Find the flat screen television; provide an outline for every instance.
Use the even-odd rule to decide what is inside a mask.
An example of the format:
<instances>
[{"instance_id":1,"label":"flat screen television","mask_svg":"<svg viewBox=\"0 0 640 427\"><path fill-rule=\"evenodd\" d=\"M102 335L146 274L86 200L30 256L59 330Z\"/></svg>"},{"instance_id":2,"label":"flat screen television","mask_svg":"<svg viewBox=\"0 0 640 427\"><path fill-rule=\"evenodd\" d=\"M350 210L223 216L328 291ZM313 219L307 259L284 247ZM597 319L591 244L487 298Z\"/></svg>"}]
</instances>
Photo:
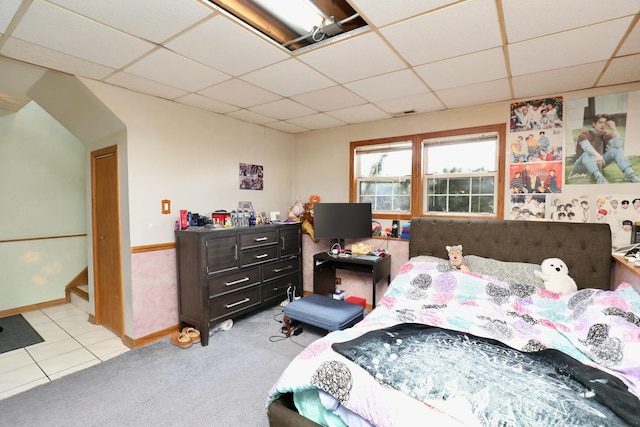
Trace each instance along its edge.
<instances>
[{"instance_id":1,"label":"flat screen television","mask_svg":"<svg viewBox=\"0 0 640 427\"><path fill-rule=\"evenodd\" d=\"M315 203L313 211L313 215L314 235L316 239L331 239L331 249L336 249L334 245L338 244L340 249L345 249L345 239L372 238L372 210L371 203Z\"/></svg>"}]
</instances>

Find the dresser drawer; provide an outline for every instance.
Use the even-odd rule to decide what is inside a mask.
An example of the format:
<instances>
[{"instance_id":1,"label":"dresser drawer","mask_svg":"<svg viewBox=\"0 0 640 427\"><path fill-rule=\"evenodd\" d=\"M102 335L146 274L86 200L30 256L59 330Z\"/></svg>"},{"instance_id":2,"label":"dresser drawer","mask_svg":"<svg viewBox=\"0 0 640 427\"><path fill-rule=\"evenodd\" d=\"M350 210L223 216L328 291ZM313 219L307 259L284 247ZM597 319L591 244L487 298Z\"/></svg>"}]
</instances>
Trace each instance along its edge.
<instances>
[{"instance_id":1,"label":"dresser drawer","mask_svg":"<svg viewBox=\"0 0 640 427\"><path fill-rule=\"evenodd\" d=\"M264 231L242 234L240 236L240 245L241 249L251 248L259 246L274 244L278 243L276 230L262 230Z\"/></svg>"},{"instance_id":2,"label":"dresser drawer","mask_svg":"<svg viewBox=\"0 0 640 427\"><path fill-rule=\"evenodd\" d=\"M298 272L277 279L269 282L262 285L262 296L264 304L274 301L284 301L287 297L287 291L290 286L296 287L296 295L302 295L302 287L300 279L300 273Z\"/></svg>"},{"instance_id":3,"label":"dresser drawer","mask_svg":"<svg viewBox=\"0 0 640 427\"><path fill-rule=\"evenodd\" d=\"M277 259L277 254L278 250L277 246L272 245L270 246L247 250L243 250L241 253L241 265L244 267L270 261Z\"/></svg>"},{"instance_id":4,"label":"dresser drawer","mask_svg":"<svg viewBox=\"0 0 640 427\"><path fill-rule=\"evenodd\" d=\"M267 281L273 279L295 272L300 271L301 267L301 259L298 257L280 261L267 265L262 266L263 272L263 281Z\"/></svg>"},{"instance_id":5,"label":"dresser drawer","mask_svg":"<svg viewBox=\"0 0 640 427\"><path fill-rule=\"evenodd\" d=\"M234 291L239 289L258 284L260 283L260 270L258 266L251 268L242 270L235 273L213 278L208 280L209 296L214 297L221 294Z\"/></svg>"},{"instance_id":6,"label":"dresser drawer","mask_svg":"<svg viewBox=\"0 0 640 427\"><path fill-rule=\"evenodd\" d=\"M261 291L260 286L256 286L250 288L212 298L209 301L210 322L220 318L227 317L240 312L259 305L261 302Z\"/></svg>"}]
</instances>

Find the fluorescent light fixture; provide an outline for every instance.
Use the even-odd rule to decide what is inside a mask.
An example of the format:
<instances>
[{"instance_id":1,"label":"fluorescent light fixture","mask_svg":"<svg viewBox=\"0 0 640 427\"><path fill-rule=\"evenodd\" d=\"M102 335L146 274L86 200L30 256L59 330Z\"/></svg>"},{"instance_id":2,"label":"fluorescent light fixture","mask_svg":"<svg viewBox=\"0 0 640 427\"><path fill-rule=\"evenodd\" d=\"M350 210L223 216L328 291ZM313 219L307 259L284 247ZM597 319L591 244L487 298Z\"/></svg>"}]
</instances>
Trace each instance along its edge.
<instances>
[{"instance_id":1,"label":"fluorescent light fixture","mask_svg":"<svg viewBox=\"0 0 640 427\"><path fill-rule=\"evenodd\" d=\"M275 16L294 31L301 35L307 34L313 31L314 27L321 27L325 17L317 7L311 1L305 0L254 0L254 2Z\"/></svg>"}]
</instances>

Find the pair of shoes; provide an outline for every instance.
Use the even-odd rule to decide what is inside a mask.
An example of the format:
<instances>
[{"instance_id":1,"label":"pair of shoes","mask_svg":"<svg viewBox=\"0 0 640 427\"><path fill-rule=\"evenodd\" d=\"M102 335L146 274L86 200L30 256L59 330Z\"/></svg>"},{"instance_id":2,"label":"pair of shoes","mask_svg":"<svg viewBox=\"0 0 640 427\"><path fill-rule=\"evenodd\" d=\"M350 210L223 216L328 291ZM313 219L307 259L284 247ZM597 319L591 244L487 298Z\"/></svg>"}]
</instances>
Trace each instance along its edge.
<instances>
[{"instance_id":1,"label":"pair of shoes","mask_svg":"<svg viewBox=\"0 0 640 427\"><path fill-rule=\"evenodd\" d=\"M192 327L186 327L179 331L173 333L170 339L171 343L182 348L187 348L191 347L194 343L198 343L201 341L200 332Z\"/></svg>"},{"instance_id":2,"label":"pair of shoes","mask_svg":"<svg viewBox=\"0 0 640 427\"><path fill-rule=\"evenodd\" d=\"M628 173L627 172L624 176L624 180L630 182L636 183L640 183L640 178L636 173L632 172Z\"/></svg>"},{"instance_id":3,"label":"pair of shoes","mask_svg":"<svg viewBox=\"0 0 640 427\"><path fill-rule=\"evenodd\" d=\"M172 334L170 340L171 344L175 345L182 348L188 348L192 346L192 341L188 334L187 334L183 332L179 331Z\"/></svg>"},{"instance_id":4,"label":"pair of shoes","mask_svg":"<svg viewBox=\"0 0 640 427\"><path fill-rule=\"evenodd\" d=\"M608 181L604 176L600 175L596 177L596 184L608 184Z\"/></svg>"},{"instance_id":5,"label":"pair of shoes","mask_svg":"<svg viewBox=\"0 0 640 427\"><path fill-rule=\"evenodd\" d=\"M201 340L200 332L196 329L192 327L186 327L182 329L182 333L187 335L190 339L192 344L199 343Z\"/></svg>"}]
</instances>

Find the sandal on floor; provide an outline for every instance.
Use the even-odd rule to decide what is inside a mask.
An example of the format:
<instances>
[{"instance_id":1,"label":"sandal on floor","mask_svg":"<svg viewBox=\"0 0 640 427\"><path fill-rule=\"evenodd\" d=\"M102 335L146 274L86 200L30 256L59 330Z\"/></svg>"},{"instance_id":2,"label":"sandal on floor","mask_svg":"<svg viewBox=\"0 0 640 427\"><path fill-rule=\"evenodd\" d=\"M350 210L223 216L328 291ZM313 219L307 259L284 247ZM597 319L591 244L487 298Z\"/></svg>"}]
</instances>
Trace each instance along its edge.
<instances>
[{"instance_id":1,"label":"sandal on floor","mask_svg":"<svg viewBox=\"0 0 640 427\"><path fill-rule=\"evenodd\" d=\"M198 343L201 341L200 332L196 329L192 327L186 327L182 329L182 333L187 335L189 336L192 343Z\"/></svg>"},{"instance_id":2,"label":"sandal on floor","mask_svg":"<svg viewBox=\"0 0 640 427\"><path fill-rule=\"evenodd\" d=\"M192 341L189 335L183 332L178 331L171 335L170 341L172 344L182 348L188 348L192 346Z\"/></svg>"}]
</instances>

